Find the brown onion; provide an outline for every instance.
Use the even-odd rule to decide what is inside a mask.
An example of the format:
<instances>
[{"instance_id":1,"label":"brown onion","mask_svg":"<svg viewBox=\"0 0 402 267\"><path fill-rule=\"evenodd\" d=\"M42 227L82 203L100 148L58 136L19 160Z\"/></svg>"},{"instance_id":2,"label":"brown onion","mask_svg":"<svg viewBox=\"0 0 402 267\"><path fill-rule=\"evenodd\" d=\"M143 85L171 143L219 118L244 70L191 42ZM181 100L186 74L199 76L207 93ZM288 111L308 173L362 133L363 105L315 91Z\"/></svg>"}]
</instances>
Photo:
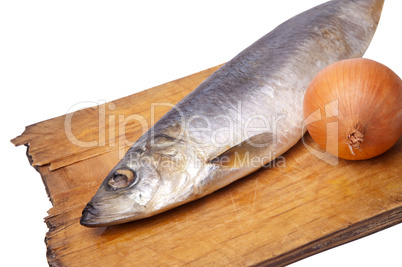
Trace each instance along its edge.
<instances>
[{"instance_id":1,"label":"brown onion","mask_svg":"<svg viewBox=\"0 0 402 267\"><path fill-rule=\"evenodd\" d=\"M393 146L398 140L402 132L402 81L391 69L375 61L360 58L339 61L325 68L313 79L306 92L303 107L303 111L307 129L313 139L318 145L329 153L344 159L358 160L371 158L383 153Z\"/></svg>"}]
</instances>

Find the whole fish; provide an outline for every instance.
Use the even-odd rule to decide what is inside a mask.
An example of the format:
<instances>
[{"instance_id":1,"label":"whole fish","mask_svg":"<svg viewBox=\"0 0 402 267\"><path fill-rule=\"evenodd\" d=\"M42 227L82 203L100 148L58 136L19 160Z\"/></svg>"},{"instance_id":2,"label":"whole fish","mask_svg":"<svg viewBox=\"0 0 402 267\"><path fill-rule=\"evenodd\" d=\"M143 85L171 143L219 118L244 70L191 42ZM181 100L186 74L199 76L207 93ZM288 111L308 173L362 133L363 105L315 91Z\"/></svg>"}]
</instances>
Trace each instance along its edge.
<instances>
[{"instance_id":1,"label":"whole fish","mask_svg":"<svg viewBox=\"0 0 402 267\"><path fill-rule=\"evenodd\" d=\"M343 59L361 57L367 48L377 27L384 0L333 0L306 11L288 20L244 50L214 73L166 114L131 147L123 158L104 180L97 192L84 209L80 221L83 226L106 226L145 218L207 195L258 169L282 154L298 142L304 133L302 106L305 90L314 76L327 65Z\"/></svg>"}]
</instances>

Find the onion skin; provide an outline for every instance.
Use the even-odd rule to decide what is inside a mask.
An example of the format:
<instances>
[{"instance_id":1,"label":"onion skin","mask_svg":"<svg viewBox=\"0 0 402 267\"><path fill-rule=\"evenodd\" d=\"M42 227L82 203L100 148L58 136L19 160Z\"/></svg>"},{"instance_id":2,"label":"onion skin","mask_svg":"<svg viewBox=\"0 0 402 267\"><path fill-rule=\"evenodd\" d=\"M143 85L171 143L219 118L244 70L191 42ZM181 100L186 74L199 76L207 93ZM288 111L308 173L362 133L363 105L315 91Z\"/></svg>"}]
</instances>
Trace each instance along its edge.
<instances>
[{"instance_id":1,"label":"onion skin","mask_svg":"<svg viewBox=\"0 0 402 267\"><path fill-rule=\"evenodd\" d=\"M383 153L393 146L398 140L402 132L402 81L393 71L384 65L369 59L358 58L339 61L325 68L312 80L305 94L303 106L303 113L308 131L315 142L327 152L340 158L351 160L361 160L371 158Z\"/></svg>"}]
</instances>

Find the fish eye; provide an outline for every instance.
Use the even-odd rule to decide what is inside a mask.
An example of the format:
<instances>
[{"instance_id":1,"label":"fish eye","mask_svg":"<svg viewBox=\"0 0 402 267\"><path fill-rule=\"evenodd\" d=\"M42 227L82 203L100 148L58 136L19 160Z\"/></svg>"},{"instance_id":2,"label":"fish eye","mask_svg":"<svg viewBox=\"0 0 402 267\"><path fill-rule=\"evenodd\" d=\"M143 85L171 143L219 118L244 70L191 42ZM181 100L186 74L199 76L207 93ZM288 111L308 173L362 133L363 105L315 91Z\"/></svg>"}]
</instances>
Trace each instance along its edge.
<instances>
[{"instance_id":1,"label":"fish eye","mask_svg":"<svg viewBox=\"0 0 402 267\"><path fill-rule=\"evenodd\" d=\"M108 184L112 190L114 190L128 187L129 186L134 183L136 179L136 175L135 172L129 169L119 169L114 172L114 173L112 177L108 180Z\"/></svg>"}]
</instances>

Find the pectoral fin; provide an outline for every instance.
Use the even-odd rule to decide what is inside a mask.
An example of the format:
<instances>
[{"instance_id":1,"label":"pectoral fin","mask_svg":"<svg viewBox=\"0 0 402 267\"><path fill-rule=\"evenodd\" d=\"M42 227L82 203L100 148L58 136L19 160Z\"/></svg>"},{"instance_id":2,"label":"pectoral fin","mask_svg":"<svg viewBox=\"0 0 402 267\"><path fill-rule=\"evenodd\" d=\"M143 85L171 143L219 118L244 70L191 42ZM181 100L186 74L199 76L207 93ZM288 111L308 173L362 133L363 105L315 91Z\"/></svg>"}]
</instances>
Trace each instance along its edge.
<instances>
[{"instance_id":1,"label":"pectoral fin","mask_svg":"<svg viewBox=\"0 0 402 267\"><path fill-rule=\"evenodd\" d=\"M253 136L237 145L230 148L214 158L209 163L221 165L221 166L227 168L234 168L236 169L249 167L252 165L260 165L259 167L265 164L267 160L262 158L266 155L269 148L273 143L273 137L272 133L266 132Z\"/></svg>"}]
</instances>

